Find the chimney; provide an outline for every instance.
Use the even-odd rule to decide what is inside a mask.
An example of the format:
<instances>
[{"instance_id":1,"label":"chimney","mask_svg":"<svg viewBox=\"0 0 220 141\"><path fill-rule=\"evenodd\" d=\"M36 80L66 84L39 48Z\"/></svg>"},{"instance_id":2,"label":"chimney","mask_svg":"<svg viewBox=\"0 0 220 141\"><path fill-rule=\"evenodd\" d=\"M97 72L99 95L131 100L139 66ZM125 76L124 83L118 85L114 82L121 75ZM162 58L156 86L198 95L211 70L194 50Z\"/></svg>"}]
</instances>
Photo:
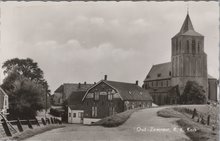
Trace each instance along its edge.
<instances>
[{"instance_id":1,"label":"chimney","mask_svg":"<svg viewBox=\"0 0 220 141\"><path fill-rule=\"evenodd\" d=\"M78 87L80 90L81 86L81 83L78 83Z\"/></svg>"},{"instance_id":2,"label":"chimney","mask_svg":"<svg viewBox=\"0 0 220 141\"><path fill-rule=\"evenodd\" d=\"M87 84L85 80L84 85L86 85Z\"/></svg>"},{"instance_id":3,"label":"chimney","mask_svg":"<svg viewBox=\"0 0 220 141\"><path fill-rule=\"evenodd\" d=\"M104 80L107 80L107 75L104 75Z\"/></svg>"},{"instance_id":4,"label":"chimney","mask_svg":"<svg viewBox=\"0 0 220 141\"><path fill-rule=\"evenodd\" d=\"M138 85L138 80L136 80L136 85Z\"/></svg>"}]
</instances>

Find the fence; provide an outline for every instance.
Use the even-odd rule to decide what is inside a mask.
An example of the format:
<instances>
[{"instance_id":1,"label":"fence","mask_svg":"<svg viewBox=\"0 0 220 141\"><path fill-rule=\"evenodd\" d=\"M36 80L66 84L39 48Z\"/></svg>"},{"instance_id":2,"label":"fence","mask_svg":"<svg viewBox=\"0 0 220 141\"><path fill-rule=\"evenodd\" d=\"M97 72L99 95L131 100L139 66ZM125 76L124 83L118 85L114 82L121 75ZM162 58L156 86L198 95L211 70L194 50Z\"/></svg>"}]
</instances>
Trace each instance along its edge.
<instances>
[{"instance_id":1,"label":"fence","mask_svg":"<svg viewBox=\"0 0 220 141\"><path fill-rule=\"evenodd\" d=\"M40 120L36 118L34 119L20 120L20 119L8 121L2 114L1 116L1 121L0 121L2 126L0 126L0 137L12 136L14 134L20 132L22 132L27 129L33 129L37 127L44 126L51 124L62 124L62 121L59 119L53 117L49 118L41 118Z\"/></svg>"}]
</instances>

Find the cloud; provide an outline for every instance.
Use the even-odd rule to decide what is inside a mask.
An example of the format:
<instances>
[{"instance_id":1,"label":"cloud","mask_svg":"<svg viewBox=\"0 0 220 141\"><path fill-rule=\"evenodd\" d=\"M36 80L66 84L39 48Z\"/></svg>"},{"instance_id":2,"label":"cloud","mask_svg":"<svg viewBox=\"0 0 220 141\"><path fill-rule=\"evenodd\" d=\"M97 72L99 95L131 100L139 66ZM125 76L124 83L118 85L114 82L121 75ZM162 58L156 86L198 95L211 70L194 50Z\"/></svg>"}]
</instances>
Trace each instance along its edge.
<instances>
[{"instance_id":1,"label":"cloud","mask_svg":"<svg viewBox=\"0 0 220 141\"><path fill-rule=\"evenodd\" d=\"M91 24L99 25L99 26L104 24L104 19L99 17L92 17L90 20Z\"/></svg>"},{"instance_id":2,"label":"cloud","mask_svg":"<svg viewBox=\"0 0 220 141\"><path fill-rule=\"evenodd\" d=\"M146 27L151 25L145 20L141 18L142 19L138 19L133 22L134 26L137 26Z\"/></svg>"},{"instance_id":3,"label":"cloud","mask_svg":"<svg viewBox=\"0 0 220 141\"><path fill-rule=\"evenodd\" d=\"M14 2L13 6L6 3L2 3L1 24L2 52L1 56L3 60L15 57L25 58L30 57L37 61L44 71L47 78L53 90L62 83L67 82L77 82L88 81L92 82L100 80L104 74L109 74L110 80L128 81L143 80L151 65L170 61L171 51L170 49L171 45L170 40L180 29L186 14L186 9L185 2L162 3L146 2L135 3L131 2L110 2L106 3L82 2L73 2L56 4L51 2L45 3L38 2L32 3ZM218 76L218 42L219 38L218 31L218 6L216 2L190 2L192 9L190 7L190 16L195 29L205 36L205 50L208 56L208 68L212 76Z\"/></svg>"}]
</instances>

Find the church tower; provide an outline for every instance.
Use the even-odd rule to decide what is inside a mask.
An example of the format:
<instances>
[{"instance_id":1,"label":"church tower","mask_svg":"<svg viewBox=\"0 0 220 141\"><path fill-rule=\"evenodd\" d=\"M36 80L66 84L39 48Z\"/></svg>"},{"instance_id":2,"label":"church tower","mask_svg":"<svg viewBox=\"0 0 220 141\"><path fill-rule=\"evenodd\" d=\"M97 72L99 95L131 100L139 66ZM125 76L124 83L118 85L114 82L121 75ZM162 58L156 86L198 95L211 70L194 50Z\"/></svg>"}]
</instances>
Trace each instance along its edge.
<instances>
[{"instance_id":1,"label":"church tower","mask_svg":"<svg viewBox=\"0 0 220 141\"><path fill-rule=\"evenodd\" d=\"M194 30L189 14L188 13L183 24L178 34L177 34L173 37L171 42L172 44L172 57L171 55L172 72L171 85L174 86L178 85L179 86L180 94L182 94L187 81L196 81L199 85L203 86L203 89L207 92L208 81L207 76L207 56L205 52L204 51L204 36Z\"/></svg>"}]
</instances>

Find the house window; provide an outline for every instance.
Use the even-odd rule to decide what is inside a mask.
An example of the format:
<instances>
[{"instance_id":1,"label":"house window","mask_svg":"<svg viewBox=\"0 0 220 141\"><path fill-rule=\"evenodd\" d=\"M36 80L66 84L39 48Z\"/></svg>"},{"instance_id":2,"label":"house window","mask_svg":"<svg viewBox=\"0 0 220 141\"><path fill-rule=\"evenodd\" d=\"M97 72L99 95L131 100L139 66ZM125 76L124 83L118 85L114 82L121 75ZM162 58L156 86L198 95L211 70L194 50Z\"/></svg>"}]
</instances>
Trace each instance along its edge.
<instances>
[{"instance_id":1,"label":"house window","mask_svg":"<svg viewBox=\"0 0 220 141\"><path fill-rule=\"evenodd\" d=\"M69 113L69 117L71 117L71 113Z\"/></svg>"},{"instance_id":2,"label":"house window","mask_svg":"<svg viewBox=\"0 0 220 141\"><path fill-rule=\"evenodd\" d=\"M99 93L97 92L95 92L95 100L99 100Z\"/></svg>"},{"instance_id":3,"label":"house window","mask_svg":"<svg viewBox=\"0 0 220 141\"><path fill-rule=\"evenodd\" d=\"M76 113L73 113L73 117L76 117Z\"/></svg>"},{"instance_id":4,"label":"house window","mask_svg":"<svg viewBox=\"0 0 220 141\"><path fill-rule=\"evenodd\" d=\"M200 51L200 42L198 42L198 54Z\"/></svg>"},{"instance_id":5,"label":"house window","mask_svg":"<svg viewBox=\"0 0 220 141\"><path fill-rule=\"evenodd\" d=\"M189 40L187 40L187 53L189 53Z\"/></svg>"},{"instance_id":6,"label":"house window","mask_svg":"<svg viewBox=\"0 0 220 141\"><path fill-rule=\"evenodd\" d=\"M108 94L108 100L112 100L113 96L112 94Z\"/></svg>"},{"instance_id":7,"label":"house window","mask_svg":"<svg viewBox=\"0 0 220 141\"><path fill-rule=\"evenodd\" d=\"M171 71L169 71L169 76L171 76Z\"/></svg>"},{"instance_id":8,"label":"house window","mask_svg":"<svg viewBox=\"0 0 220 141\"><path fill-rule=\"evenodd\" d=\"M192 40L192 52L194 55L195 51L195 40Z\"/></svg>"},{"instance_id":9,"label":"house window","mask_svg":"<svg viewBox=\"0 0 220 141\"><path fill-rule=\"evenodd\" d=\"M160 73L156 75L158 76L156 77L161 77L161 73Z\"/></svg>"},{"instance_id":10,"label":"house window","mask_svg":"<svg viewBox=\"0 0 220 141\"><path fill-rule=\"evenodd\" d=\"M8 106L8 102L7 104L8 101L8 98L5 98L5 108L9 107Z\"/></svg>"},{"instance_id":11,"label":"house window","mask_svg":"<svg viewBox=\"0 0 220 141\"><path fill-rule=\"evenodd\" d=\"M92 108L92 117L97 117L97 108L98 107L94 106Z\"/></svg>"}]
</instances>

